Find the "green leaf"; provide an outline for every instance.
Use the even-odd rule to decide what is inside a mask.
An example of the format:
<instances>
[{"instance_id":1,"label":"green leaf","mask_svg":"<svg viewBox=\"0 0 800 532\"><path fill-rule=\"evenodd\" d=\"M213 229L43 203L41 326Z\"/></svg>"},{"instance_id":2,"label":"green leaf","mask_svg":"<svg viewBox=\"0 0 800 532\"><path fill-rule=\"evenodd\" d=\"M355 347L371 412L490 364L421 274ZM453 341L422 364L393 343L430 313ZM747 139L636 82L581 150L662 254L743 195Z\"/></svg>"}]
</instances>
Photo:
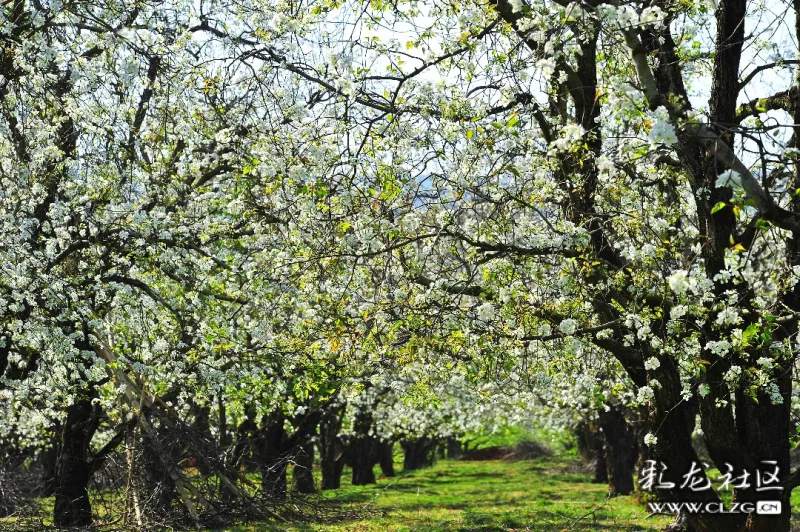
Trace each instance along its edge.
<instances>
[{"instance_id":1,"label":"green leaf","mask_svg":"<svg viewBox=\"0 0 800 532\"><path fill-rule=\"evenodd\" d=\"M519 118L518 113L513 113L509 119L508 120L505 127L510 129L516 126L520 123L520 119Z\"/></svg>"},{"instance_id":2,"label":"green leaf","mask_svg":"<svg viewBox=\"0 0 800 532\"><path fill-rule=\"evenodd\" d=\"M762 218L760 218L756 220L755 224L758 229L764 230L768 230L771 226L770 222L767 221Z\"/></svg>"},{"instance_id":3,"label":"green leaf","mask_svg":"<svg viewBox=\"0 0 800 532\"><path fill-rule=\"evenodd\" d=\"M719 202L718 202L713 206L711 210L711 214L715 214L717 212L721 210L727 205L725 202L721 201Z\"/></svg>"},{"instance_id":4,"label":"green leaf","mask_svg":"<svg viewBox=\"0 0 800 532\"><path fill-rule=\"evenodd\" d=\"M751 345L753 340L757 338L760 331L760 327L758 323L753 323L748 326L742 334L742 346L747 347Z\"/></svg>"}]
</instances>

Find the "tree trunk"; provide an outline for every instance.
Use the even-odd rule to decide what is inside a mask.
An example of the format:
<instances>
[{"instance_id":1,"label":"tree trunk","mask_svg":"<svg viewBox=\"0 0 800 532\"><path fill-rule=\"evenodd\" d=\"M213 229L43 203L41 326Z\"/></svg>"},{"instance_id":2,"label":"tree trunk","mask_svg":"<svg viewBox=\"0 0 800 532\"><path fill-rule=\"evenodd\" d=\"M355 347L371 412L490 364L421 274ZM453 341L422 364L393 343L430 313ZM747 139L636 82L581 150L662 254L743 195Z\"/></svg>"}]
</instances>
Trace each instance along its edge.
<instances>
[{"instance_id":1,"label":"tree trunk","mask_svg":"<svg viewBox=\"0 0 800 532\"><path fill-rule=\"evenodd\" d=\"M320 438L319 442L321 469L322 474L321 489L338 489L340 486L342 470L346 461L344 457L344 448L339 433L342 422L342 407L336 408L326 408L323 414L320 425Z\"/></svg>"},{"instance_id":2,"label":"tree trunk","mask_svg":"<svg viewBox=\"0 0 800 532\"><path fill-rule=\"evenodd\" d=\"M634 471L638 454L637 444L633 431L625 418L621 407L613 405L609 411L599 410L599 420L603 433L605 444L605 457L608 473L609 488L614 495L628 495L634 491Z\"/></svg>"},{"instance_id":3,"label":"tree trunk","mask_svg":"<svg viewBox=\"0 0 800 532\"><path fill-rule=\"evenodd\" d=\"M376 438L369 433L372 429L373 421L372 414L365 410L360 410L355 414L354 433L349 446L348 455L350 458L350 464L352 468L352 485L358 485L375 484L376 480L373 469L378 460L378 448Z\"/></svg>"},{"instance_id":4,"label":"tree trunk","mask_svg":"<svg viewBox=\"0 0 800 532\"><path fill-rule=\"evenodd\" d=\"M287 438L284 427L285 417L281 409L263 418L263 426L259 439L261 469L262 479L262 492L265 497L275 500L285 500L287 493L287 458L285 454L285 447Z\"/></svg>"},{"instance_id":5,"label":"tree trunk","mask_svg":"<svg viewBox=\"0 0 800 532\"><path fill-rule=\"evenodd\" d=\"M350 448L350 464L352 468L352 485L364 485L377 483L373 468L377 461L377 447L374 440L369 437L361 437L359 438L354 438Z\"/></svg>"},{"instance_id":6,"label":"tree trunk","mask_svg":"<svg viewBox=\"0 0 800 532\"><path fill-rule=\"evenodd\" d=\"M92 510L88 490L92 474L90 451L90 443L98 425L98 416L89 397L78 397L67 409L67 416L61 431L56 467L54 492L55 496L54 511L54 525L58 527L89 527L92 523Z\"/></svg>"},{"instance_id":7,"label":"tree trunk","mask_svg":"<svg viewBox=\"0 0 800 532\"><path fill-rule=\"evenodd\" d=\"M593 475L592 482L598 484L609 483L608 466L606 456L605 445L602 437L595 439L595 457L592 463L593 467Z\"/></svg>"},{"instance_id":8,"label":"tree trunk","mask_svg":"<svg viewBox=\"0 0 800 532\"><path fill-rule=\"evenodd\" d=\"M144 423L151 430L142 430L141 439L141 457L142 463L139 468L137 483L137 489L141 490L140 499L146 500L149 513L159 517L173 515L175 504L179 499L178 489L173 479L174 472L170 470L183 456L183 443L170 429L169 424L159 417L157 412L153 408L145 407L142 412Z\"/></svg>"},{"instance_id":9,"label":"tree trunk","mask_svg":"<svg viewBox=\"0 0 800 532\"><path fill-rule=\"evenodd\" d=\"M46 448L41 451L37 459L41 466L41 479L40 488L37 494L42 497L48 497L54 495L55 489L55 483L59 443L58 438L60 431L60 423L56 429L56 433L53 437L51 446Z\"/></svg>"},{"instance_id":10,"label":"tree trunk","mask_svg":"<svg viewBox=\"0 0 800 532\"><path fill-rule=\"evenodd\" d=\"M325 453L321 458L321 470L322 476L321 489L325 490L332 489L339 489L341 484L341 478L344 466L346 462L344 447L337 437L335 442L331 444L325 444L323 453Z\"/></svg>"},{"instance_id":11,"label":"tree trunk","mask_svg":"<svg viewBox=\"0 0 800 532\"><path fill-rule=\"evenodd\" d=\"M784 401L780 404L774 405L768 395L762 391L758 392L757 401L747 395L740 388L736 393L736 419L739 436L753 452L753 459L756 464L756 470L762 474L777 472L780 480L788 476L790 468L790 444L789 440L791 393L791 365L783 363L787 365L776 380ZM749 515L745 523L745 531L750 532L778 532L790 530L791 508L789 502L791 490L757 492L752 489L747 493L733 493L737 500L772 501L782 501L782 512L777 515L764 515L757 512Z\"/></svg>"},{"instance_id":12,"label":"tree trunk","mask_svg":"<svg viewBox=\"0 0 800 532\"><path fill-rule=\"evenodd\" d=\"M699 461L691 441L691 420L686 418L694 415L693 408L682 400L683 388L676 361L668 357L663 357L655 376L660 381L660 386L654 390L654 399L651 403L654 408L650 410L649 426L658 428L652 431L657 438L656 444L650 448L650 458L655 464L663 463L666 469L661 480L666 483L674 483L673 487L653 491L660 501L708 503L719 503L719 496L712 490L694 491L680 488L685 479L683 478ZM719 532L740 530L744 520L742 514L691 514L689 520L696 530L703 532ZM701 481L707 478L705 472L701 470L696 477ZM704 433L709 419L703 414ZM725 416L724 409L718 408L714 413ZM734 432L727 435L727 441L733 441ZM643 385L645 381L639 380L636 385ZM704 408L701 400L701 414ZM633 370L632 376L638 374ZM713 371L713 365L709 372Z\"/></svg>"},{"instance_id":13,"label":"tree trunk","mask_svg":"<svg viewBox=\"0 0 800 532\"><path fill-rule=\"evenodd\" d=\"M579 455L583 462L590 463L594 458L593 447L590 443L591 437L591 431L587 422L580 422L575 429L576 444Z\"/></svg>"},{"instance_id":14,"label":"tree trunk","mask_svg":"<svg viewBox=\"0 0 800 532\"><path fill-rule=\"evenodd\" d=\"M228 430L228 423L226 407L221 393L218 398L219 451L217 459L219 469L234 485L230 486L219 474L219 488L223 500L227 502L234 501L237 497L238 493L233 489L237 480L235 463L237 459L235 453L235 446L232 441L232 436Z\"/></svg>"},{"instance_id":15,"label":"tree trunk","mask_svg":"<svg viewBox=\"0 0 800 532\"><path fill-rule=\"evenodd\" d=\"M458 459L463 455L461 443L458 438L452 436L447 439L447 458L452 459Z\"/></svg>"},{"instance_id":16,"label":"tree trunk","mask_svg":"<svg viewBox=\"0 0 800 532\"><path fill-rule=\"evenodd\" d=\"M293 418L294 431L288 443L289 447L289 457L294 460L293 479L293 490L298 493L308 494L316 492L313 476L314 446L314 440L322 415L321 409L307 407L304 415Z\"/></svg>"},{"instance_id":17,"label":"tree trunk","mask_svg":"<svg viewBox=\"0 0 800 532\"><path fill-rule=\"evenodd\" d=\"M257 453L255 442L257 441L258 429L256 421L256 414L254 408L247 408L245 412L245 420L240 423L236 430L236 443L233 453L232 467L235 469L242 467L249 472L255 472L258 468L258 462L254 457Z\"/></svg>"},{"instance_id":18,"label":"tree trunk","mask_svg":"<svg viewBox=\"0 0 800 532\"><path fill-rule=\"evenodd\" d=\"M606 459L605 446L602 433L595 427L591 424L587 422L580 422L576 429L576 436L578 452L584 462L592 466L593 472L592 483L608 483L608 472Z\"/></svg>"},{"instance_id":19,"label":"tree trunk","mask_svg":"<svg viewBox=\"0 0 800 532\"><path fill-rule=\"evenodd\" d=\"M394 442L390 441L380 441L378 444L378 460L382 473L383 477L395 477L393 452Z\"/></svg>"},{"instance_id":20,"label":"tree trunk","mask_svg":"<svg viewBox=\"0 0 800 532\"><path fill-rule=\"evenodd\" d=\"M431 466L433 465L435 440L426 436L402 442L402 446L404 451L404 470L409 471Z\"/></svg>"},{"instance_id":21,"label":"tree trunk","mask_svg":"<svg viewBox=\"0 0 800 532\"><path fill-rule=\"evenodd\" d=\"M210 405L202 406L193 401L190 406L190 410L193 418L192 424L190 430L190 437L195 441L200 443L200 445L195 445L193 451L207 447L209 443L213 441L213 437L210 428ZM212 474L212 469L204 456L193 456L198 471L202 476L207 477Z\"/></svg>"},{"instance_id":22,"label":"tree trunk","mask_svg":"<svg viewBox=\"0 0 800 532\"><path fill-rule=\"evenodd\" d=\"M294 458L293 483L293 488L295 492L303 494L309 494L316 493L316 488L314 483L313 474L314 448L313 441L307 437L305 442L297 446Z\"/></svg>"}]
</instances>

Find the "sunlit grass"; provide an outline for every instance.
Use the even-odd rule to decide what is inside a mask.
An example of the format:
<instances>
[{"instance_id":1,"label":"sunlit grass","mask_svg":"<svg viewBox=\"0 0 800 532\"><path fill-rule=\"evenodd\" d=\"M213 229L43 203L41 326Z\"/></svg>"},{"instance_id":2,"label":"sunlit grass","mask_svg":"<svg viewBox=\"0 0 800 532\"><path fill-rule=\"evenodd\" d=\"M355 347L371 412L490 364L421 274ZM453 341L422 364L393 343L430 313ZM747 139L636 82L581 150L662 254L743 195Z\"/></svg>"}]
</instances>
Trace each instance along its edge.
<instances>
[{"instance_id":1,"label":"sunlit grass","mask_svg":"<svg viewBox=\"0 0 800 532\"><path fill-rule=\"evenodd\" d=\"M433 467L389 479L380 479L375 486L351 486L345 477L342 489L326 492L323 497L343 501L346 507L368 510L374 515L362 519L326 524L312 523L260 524L244 525L229 529L238 532L263 530L290 531L431 531L590 530L654 531L663 529L672 519L666 515L649 517L635 496L616 497L606 501L607 486L599 484L591 484L589 475L579 472L569 457L545 458L529 461L483 461L477 462L446 460L440 461Z\"/></svg>"},{"instance_id":2,"label":"sunlit grass","mask_svg":"<svg viewBox=\"0 0 800 532\"><path fill-rule=\"evenodd\" d=\"M606 499L607 489L606 485L590 483L590 474L581 471L574 456L561 452L555 456L526 461L474 461L440 460L433 467L409 473L402 473L399 453L396 457L397 478L380 478L375 486L351 486L350 469L344 469L341 489L323 492L322 499L334 507L341 508L343 514L353 510L363 517L324 523L307 522L252 523L222 528L231 532L259 531L324 532L455 531L560 531L564 530L653 531L661 530L673 520L670 516L649 516L636 495ZM52 512L52 499L41 500L43 516ZM793 508L800 508L800 490L792 496Z\"/></svg>"}]
</instances>

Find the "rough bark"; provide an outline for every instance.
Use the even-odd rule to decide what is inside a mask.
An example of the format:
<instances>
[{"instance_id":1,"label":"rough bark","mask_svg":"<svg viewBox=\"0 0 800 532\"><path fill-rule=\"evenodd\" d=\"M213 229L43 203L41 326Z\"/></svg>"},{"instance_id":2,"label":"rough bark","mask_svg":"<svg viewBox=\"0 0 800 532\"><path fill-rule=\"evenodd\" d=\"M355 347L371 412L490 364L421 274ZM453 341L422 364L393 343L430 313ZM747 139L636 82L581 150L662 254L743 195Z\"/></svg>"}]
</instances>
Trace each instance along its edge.
<instances>
[{"instance_id":1,"label":"rough bark","mask_svg":"<svg viewBox=\"0 0 800 532\"><path fill-rule=\"evenodd\" d=\"M145 407L142 413L145 424L152 430L143 430L141 436L141 455L142 463L139 467L140 471L137 484L141 492L140 496L147 499L147 504L150 513L161 516L172 514L174 509L179 502L180 498L177 488L173 479L175 473L169 469L177 463L183 455L181 438L175 438L167 425L162 422L151 408Z\"/></svg>"},{"instance_id":2,"label":"rough bark","mask_svg":"<svg viewBox=\"0 0 800 532\"><path fill-rule=\"evenodd\" d=\"M345 448L339 434L342 423L342 407L335 408L329 407L324 410L320 425L320 438L319 443L322 478L321 483L321 490L336 489L340 488L342 470L346 461L344 454Z\"/></svg>"},{"instance_id":3,"label":"rough bark","mask_svg":"<svg viewBox=\"0 0 800 532\"><path fill-rule=\"evenodd\" d=\"M394 446L394 442L390 441L381 441L377 442L378 450L378 462L380 466L383 477L395 477L393 450Z\"/></svg>"},{"instance_id":4,"label":"rough bark","mask_svg":"<svg viewBox=\"0 0 800 532\"><path fill-rule=\"evenodd\" d=\"M293 419L294 430L288 442L288 454L295 464L293 471L293 492L306 494L315 493L316 489L313 477L314 443L317 432L317 428L321 421L322 411L318 408L307 407L304 414Z\"/></svg>"},{"instance_id":5,"label":"rough bark","mask_svg":"<svg viewBox=\"0 0 800 532\"><path fill-rule=\"evenodd\" d=\"M298 445L294 454L293 489L296 493L307 494L316 493L316 489L313 476L314 450L314 445L311 439L307 438L304 442Z\"/></svg>"},{"instance_id":6,"label":"rough bark","mask_svg":"<svg viewBox=\"0 0 800 532\"><path fill-rule=\"evenodd\" d=\"M434 454L436 440L426 436L400 442L404 452L404 470L407 471L420 469L433 465L435 453Z\"/></svg>"},{"instance_id":7,"label":"rough bark","mask_svg":"<svg viewBox=\"0 0 800 532\"><path fill-rule=\"evenodd\" d=\"M259 457L262 479L262 493L266 498L276 500L285 500L287 495L287 459L285 452L287 437L284 427L285 417L280 409L263 418L263 426L259 435Z\"/></svg>"},{"instance_id":8,"label":"rough bark","mask_svg":"<svg viewBox=\"0 0 800 532\"><path fill-rule=\"evenodd\" d=\"M90 454L90 442L98 426L98 416L89 397L78 397L67 409L67 415L61 430L57 459L54 492L55 498L53 518L56 527L89 527L92 523L92 509L88 491L92 473Z\"/></svg>"},{"instance_id":9,"label":"rough bark","mask_svg":"<svg viewBox=\"0 0 800 532\"><path fill-rule=\"evenodd\" d=\"M634 473L638 452L636 439L632 429L626 419L621 407L615 405L611 407L609 411L601 410L598 415L604 441L605 459L607 467L609 488L612 494L619 495L626 495L634 492Z\"/></svg>"},{"instance_id":10,"label":"rough bark","mask_svg":"<svg viewBox=\"0 0 800 532\"><path fill-rule=\"evenodd\" d=\"M352 470L352 485L364 485L376 483L376 478L374 472L374 466L377 461L377 447L374 440L370 438L354 438L350 448L350 463Z\"/></svg>"},{"instance_id":11,"label":"rough bark","mask_svg":"<svg viewBox=\"0 0 800 532\"><path fill-rule=\"evenodd\" d=\"M254 455L257 454L256 447L256 443L258 435L258 426L256 422L256 414L254 408L248 408L245 412L245 418L239 425L236 430L236 443L233 453L232 467L235 469L242 467L248 472L252 472L258 470L258 462Z\"/></svg>"},{"instance_id":12,"label":"rough bark","mask_svg":"<svg viewBox=\"0 0 800 532\"><path fill-rule=\"evenodd\" d=\"M348 453L352 470L352 485L359 485L374 484L376 480L373 469L378 460L378 449L376 440L374 436L370 434L373 424L373 419L371 413L365 410L360 410L355 414L354 432L349 446Z\"/></svg>"},{"instance_id":13,"label":"rough bark","mask_svg":"<svg viewBox=\"0 0 800 532\"><path fill-rule=\"evenodd\" d=\"M190 407L191 414L193 419L190 430L191 437L209 442L213 441L213 437L210 428L210 408L208 405L202 406L193 401ZM200 474L204 476L209 476L212 470L208 462L201 457L194 457L197 469Z\"/></svg>"},{"instance_id":14,"label":"rough bark","mask_svg":"<svg viewBox=\"0 0 800 532\"><path fill-rule=\"evenodd\" d=\"M592 466L593 474L592 483L608 483L608 472L605 453L603 436L596 427L587 422L581 422L576 429L576 441L579 454L584 462Z\"/></svg>"},{"instance_id":15,"label":"rough bark","mask_svg":"<svg viewBox=\"0 0 800 532\"><path fill-rule=\"evenodd\" d=\"M55 434L52 439L52 445L42 450L37 458L41 468L41 480L38 495L42 497L48 497L54 495L55 489L55 483L59 442L58 439L60 432L60 424L55 428Z\"/></svg>"}]
</instances>

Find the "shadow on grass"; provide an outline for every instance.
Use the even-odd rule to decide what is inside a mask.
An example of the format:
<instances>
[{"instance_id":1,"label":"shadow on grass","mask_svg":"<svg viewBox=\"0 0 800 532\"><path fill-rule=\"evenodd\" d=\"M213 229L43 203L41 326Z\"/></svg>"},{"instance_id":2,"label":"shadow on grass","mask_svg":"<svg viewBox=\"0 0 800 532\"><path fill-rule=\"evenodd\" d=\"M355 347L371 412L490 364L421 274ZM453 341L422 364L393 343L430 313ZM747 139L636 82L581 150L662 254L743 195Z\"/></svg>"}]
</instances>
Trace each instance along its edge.
<instances>
[{"instance_id":1,"label":"shadow on grass","mask_svg":"<svg viewBox=\"0 0 800 532\"><path fill-rule=\"evenodd\" d=\"M399 475L390 479L380 479L376 486L352 486L345 483L341 489L323 494L330 503L365 511L370 515L366 518L320 522L297 522L285 524L253 525L232 529L232 532L259 531L265 530L314 532L381 532L454 531L458 532L491 531L529 531L534 532L572 530L582 531L601 530L653 532L662 530L670 520L662 517L648 518L643 507L632 497L614 498L604 507L607 486L589 483L589 474L576 473L570 458L545 457L531 461L482 461L478 462L442 461L429 468Z\"/></svg>"}]
</instances>

